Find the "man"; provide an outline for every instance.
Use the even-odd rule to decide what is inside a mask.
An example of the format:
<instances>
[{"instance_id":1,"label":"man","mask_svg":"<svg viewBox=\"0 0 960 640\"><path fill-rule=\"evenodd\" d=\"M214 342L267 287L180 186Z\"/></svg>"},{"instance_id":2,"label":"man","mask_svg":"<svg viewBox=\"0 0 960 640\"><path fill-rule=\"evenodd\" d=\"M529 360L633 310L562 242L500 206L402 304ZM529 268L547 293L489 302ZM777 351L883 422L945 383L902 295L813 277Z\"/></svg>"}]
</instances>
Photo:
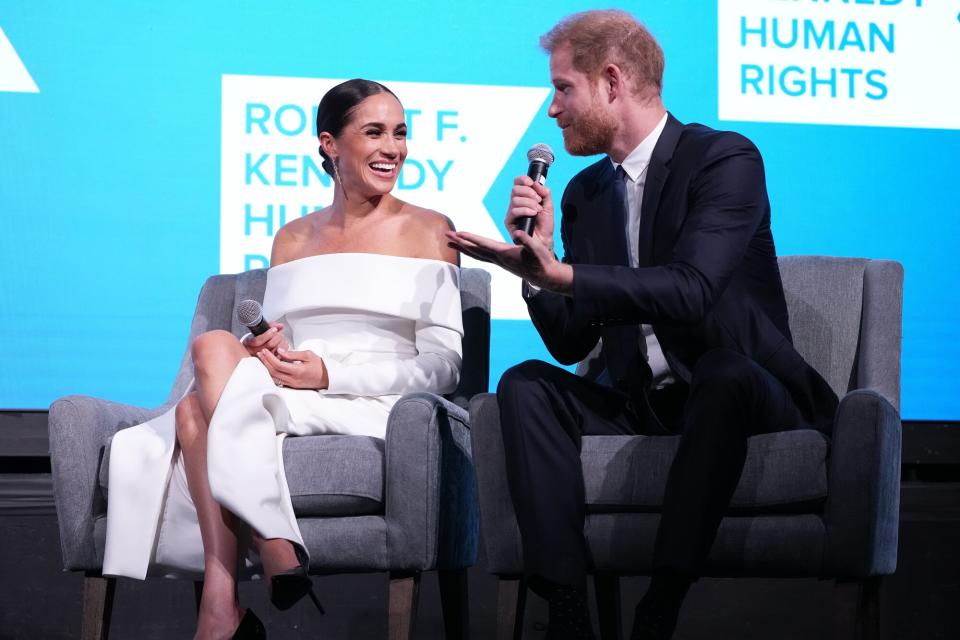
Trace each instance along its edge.
<instances>
[{"instance_id":1,"label":"man","mask_svg":"<svg viewBox=\"0 0 960 640\"><path fill-rule=\"evenodd\" d=\"M741 135L678 122L665 110L661 97L663 54L655 39L630 15L620 11L590 11L568 17L542 38L555 91L548 113L563 130L565 148L573 155L608 155L578 174L566 188L561 205L564 259L558 262L553 251L553 205L550 190L522 176L515 180L506 222L515 244L501 243L464 232L451 232L447 238L464 253L499 265L522 277L531 318L552 355L565 365L583 360L600 340L603 373L593 381L541 362L526 362L505 373L498 390L509 484L523 542L525 573L532 589L549 600L549 638L582 638L591 636L585 596L587 566L584 536L584 490L579 454L582 435L682 433L682 439L668 479L654 554L654 573L648 592L636 607L632 638L670 638L689 584L699 575L742 470L749 435L785 429L814 428L829 433L838 400L827 384L793 349L771 229L762 161L756 147ZM531 236L516 228L525 216L536 218Z\"/></svg>"}]
</instances>

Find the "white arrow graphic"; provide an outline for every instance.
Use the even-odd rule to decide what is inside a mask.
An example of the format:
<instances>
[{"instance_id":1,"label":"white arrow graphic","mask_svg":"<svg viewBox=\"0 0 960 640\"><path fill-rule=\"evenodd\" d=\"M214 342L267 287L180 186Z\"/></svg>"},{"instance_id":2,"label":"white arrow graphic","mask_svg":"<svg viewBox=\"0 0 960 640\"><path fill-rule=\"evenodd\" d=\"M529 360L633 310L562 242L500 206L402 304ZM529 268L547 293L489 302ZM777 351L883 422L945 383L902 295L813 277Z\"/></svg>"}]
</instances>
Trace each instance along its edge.
<instances>
[{"instance_id":1,"label":"white arrow graphic","mask_svg":"<svg viewBox=\"0 0 960 640\"><path fill-rule=\"evenodd\" d=\"M39 93L38 87L29 73L1 27L0 28L0 91L5 92Z\"/></svg>"},{"instance_id":2,"label":"white arrow graphic","mask_svg":"<svg viewBox=\"0 0 960 640\"><path fill-rule=\"evenodd\" d=\"M319 177L311 163L319 164L313 128L315 106L324 93L342 80L226 75L222 77L221 190L221 226L220 267L223 274L265 266L274 234L282 224L332 201L333 190L327 176ZM503 239L494 219L504 217L510 193L502 193L502 206L490 213L484 205L484 198L550 92L547 88L385 81L386 85L397 94L407 111L409 154L394 192L401 199L445 213L458 228L489 237ZM495 319L527 319L529 314L520 295L520 281L505 271L464 257L463 266L487 268L492 277L491 316ZM522 173L527 168L524 162L515 172Z\"/></svg>"}]
</instances>

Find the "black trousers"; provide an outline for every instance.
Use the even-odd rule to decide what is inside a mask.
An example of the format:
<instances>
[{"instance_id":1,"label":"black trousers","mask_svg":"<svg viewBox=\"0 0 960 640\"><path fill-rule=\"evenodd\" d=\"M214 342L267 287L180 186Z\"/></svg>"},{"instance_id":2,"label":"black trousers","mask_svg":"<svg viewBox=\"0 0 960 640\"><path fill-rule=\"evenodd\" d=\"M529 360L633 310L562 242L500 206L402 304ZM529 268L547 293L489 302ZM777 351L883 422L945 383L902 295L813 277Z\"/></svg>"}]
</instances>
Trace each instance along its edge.
<instances>
[{"instance_id":1,"label":"black trousers","mask_svg":"<svg viewBox=\"0 0 960 640\"><path fill-rule=\"evenodd\" d=\"M650 414L622 391L584 379L541 361L527 361L506 371L499 384L498 394L508 482L523 542L524 572L535 586L540 579L580 589L586 587L587 557L584 537L585 493L580 458L582 435L629 435L655 432ZM742 472L749 436L766 432L810 427L781 383L753 360L728 349L715 349L704 354L695 366L689 387L680 383L649 393L650 405L662 424L683 435L669 475L654 555L654 569L698 576Z\"/></svg>"}]
</instances>

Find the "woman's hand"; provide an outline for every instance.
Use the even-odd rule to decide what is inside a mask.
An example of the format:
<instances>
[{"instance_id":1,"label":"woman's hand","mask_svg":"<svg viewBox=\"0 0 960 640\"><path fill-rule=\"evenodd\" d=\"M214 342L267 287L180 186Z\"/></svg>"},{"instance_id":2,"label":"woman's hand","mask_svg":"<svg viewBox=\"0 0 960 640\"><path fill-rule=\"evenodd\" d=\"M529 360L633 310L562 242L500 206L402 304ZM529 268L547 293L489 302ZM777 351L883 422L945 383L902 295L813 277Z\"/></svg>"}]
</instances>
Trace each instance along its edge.
<instances>
[{"instance_id":1,"label":"woman's hand","mask_svg":"<svg viewBox=\"0 0 960 640\"><path fill-rule=\"evenodd\" d=\"M256 354L267 369L275 384L286 387L301 389L326 389L329 384L327 371L322 358L312 351L288 351L281 349L275 354L268 350L261 350Z\"/></svg>"},{"instance_id":2,"label":"woman's hand","mask_svg":"<svg viewBox=\"0 0 960 640\"><path fill-rule=\"evenodd\" d=\"M246 349L250 356L257 356L260 351L266 350L274 354L279 350L285 350L290 347L282 333L284 327L283 323L269 323L271 328L258 336L251 335L245 340L240 342Z\"/></svg>"}]
</instances>

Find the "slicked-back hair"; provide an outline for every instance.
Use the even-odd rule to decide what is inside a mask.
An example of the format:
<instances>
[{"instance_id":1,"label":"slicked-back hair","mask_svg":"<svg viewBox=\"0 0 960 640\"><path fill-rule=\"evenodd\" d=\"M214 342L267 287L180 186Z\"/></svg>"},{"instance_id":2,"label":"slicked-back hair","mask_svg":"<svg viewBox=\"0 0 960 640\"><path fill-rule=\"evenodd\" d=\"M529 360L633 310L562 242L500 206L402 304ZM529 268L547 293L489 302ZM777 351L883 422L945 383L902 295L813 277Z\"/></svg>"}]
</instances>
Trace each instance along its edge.
<instances>
[{"instance_id":1,"label":"slicked-back hair","mask_svg":"<svg viewBox=\"0 0 960 640\"><path fill-rule=\"evenodd\" d=\"M540 38L540 46L550 54L560 47L569 46L572 53L572 61L575 69L592 77L597 77L607 64L616 64L624 73L632 85L632 92L646 99L661 95L665 61L662 49L650 32L630 14L621 10L595 10L573 14L563 19L547 33Z\"/></svg>"},{"instance_id":2,"label":"slicked-back hair","mask_svg":"<svg viewBox=\"0 0 960 640\"><path fill-rule=\"evenodd\" d=\"M356 78L346 81L331 88L322 98L318 106L316 121L316 130L318 135L325 131L329 133L335 138L339 136L348 122L355 108L368 97L382 93L387 93L396 98L395 94L383 84L369 80ZM334 175L334 170L332 162L321 146L319 152L323 159L322 167L327 174Z\"/></svg>"}]
</instances>

